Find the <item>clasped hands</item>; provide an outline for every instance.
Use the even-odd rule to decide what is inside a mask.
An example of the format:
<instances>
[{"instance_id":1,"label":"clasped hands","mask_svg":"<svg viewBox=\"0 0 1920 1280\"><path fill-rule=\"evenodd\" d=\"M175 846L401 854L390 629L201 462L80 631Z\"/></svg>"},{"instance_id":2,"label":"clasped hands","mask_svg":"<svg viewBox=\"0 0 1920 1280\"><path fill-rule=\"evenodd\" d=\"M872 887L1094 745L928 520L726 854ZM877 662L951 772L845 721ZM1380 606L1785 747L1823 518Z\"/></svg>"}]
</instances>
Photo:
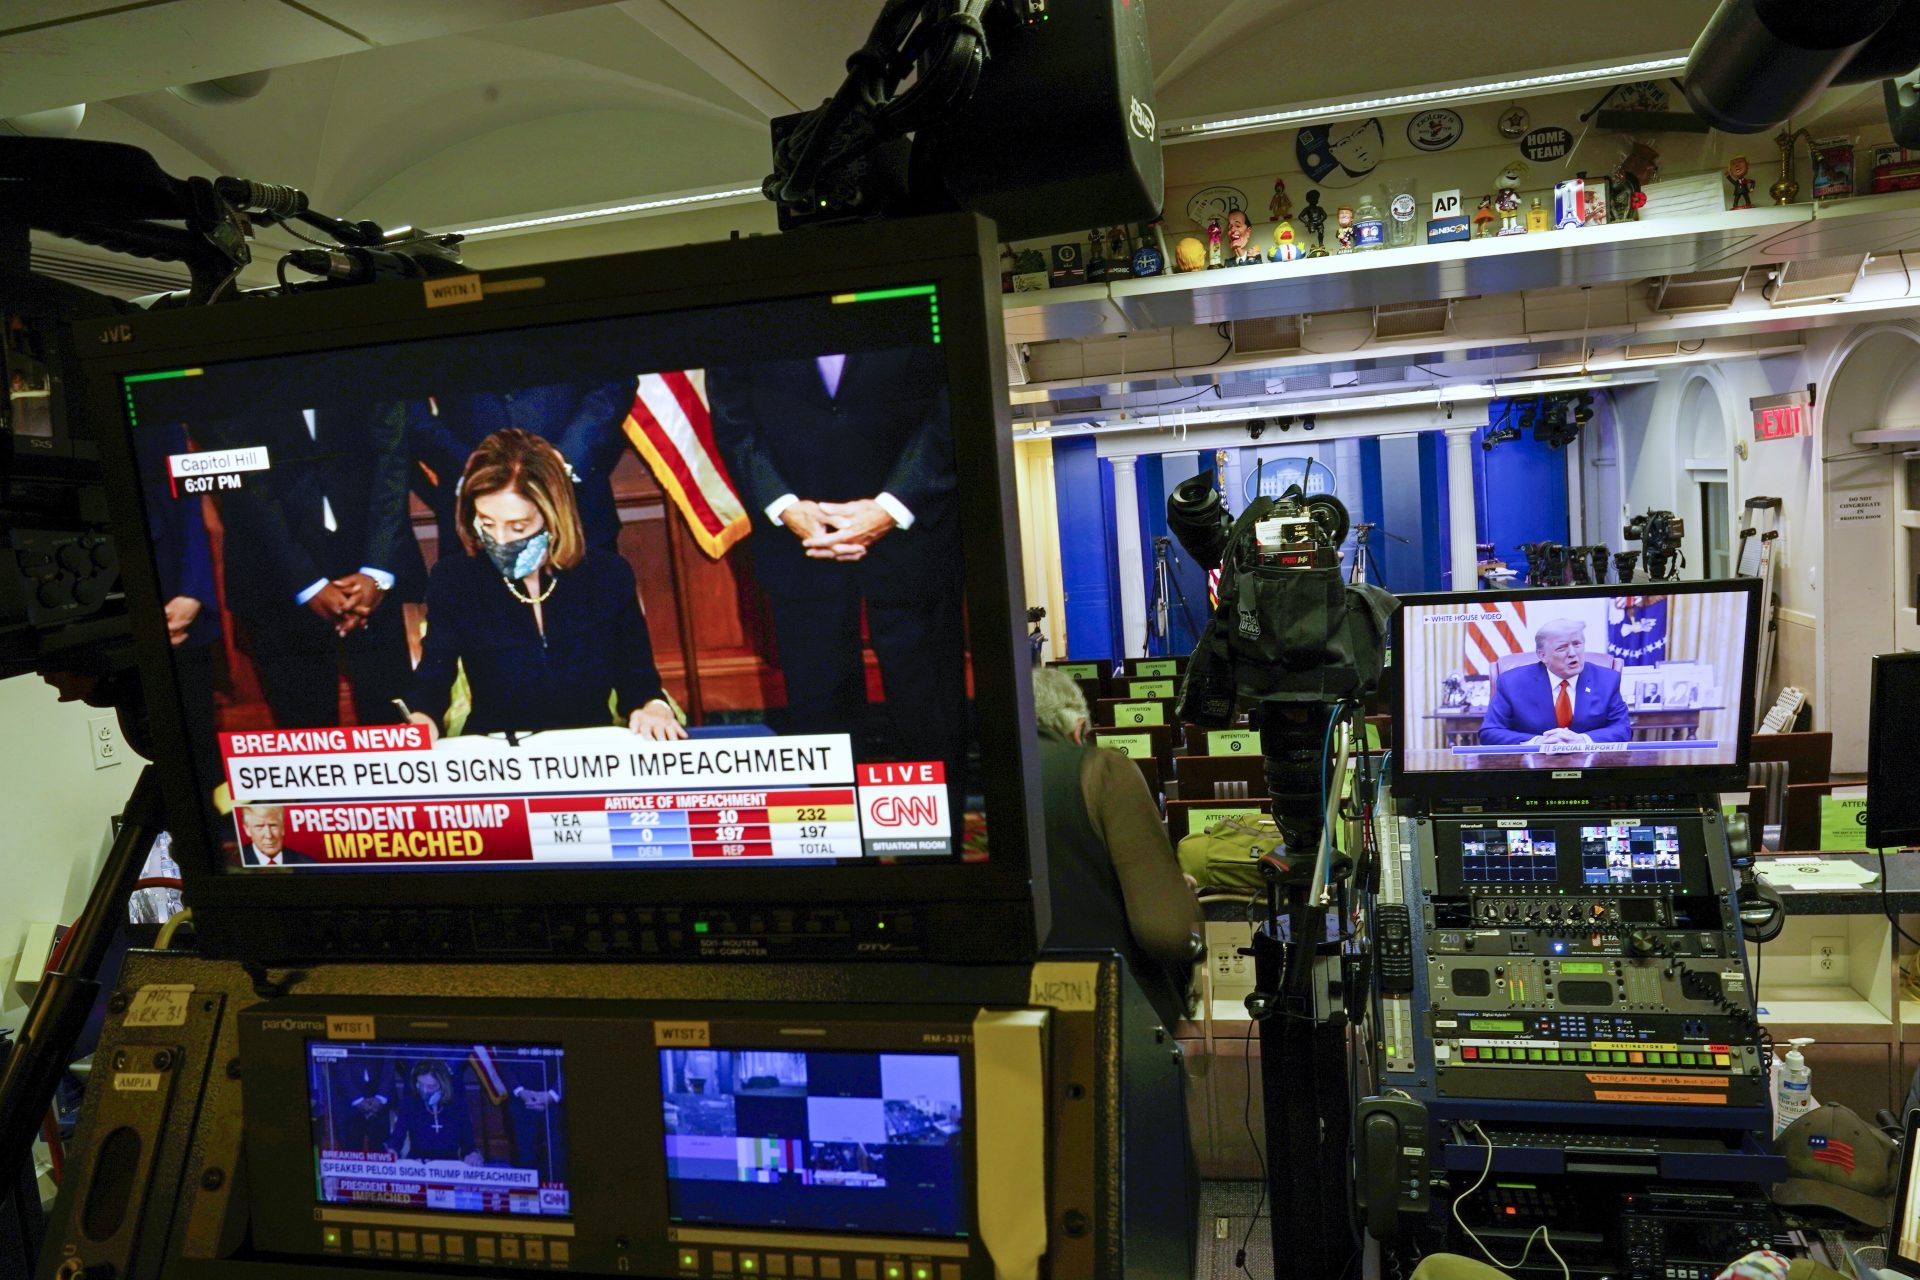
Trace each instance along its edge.
<instances>
[{"instance_id":1,"label":"clasped hands","mask_svg":"<svg viewBox=\"0 0 1920 1280\"><path fill-rule=\"evenodd\" d=\"M369 574L357 572L330 581L308 601L306 606L332 625L338 635L343 637L366 625L372 613L384 599L385 591Z\"/></svg>"},{"instance_id":2,"label":"clasped hands","mask_svg":"<svg viewBox=\"0 0 1920 1280\"><path fill-rule=\"evenodd\" d=\"M896 527L893 517L875 499L860 499L846 502L818 502L803 500L792 503L781 514L782 523L801 541L809 558L850 563L862 559L873 543Z\"/></svg>"}]
</instances>

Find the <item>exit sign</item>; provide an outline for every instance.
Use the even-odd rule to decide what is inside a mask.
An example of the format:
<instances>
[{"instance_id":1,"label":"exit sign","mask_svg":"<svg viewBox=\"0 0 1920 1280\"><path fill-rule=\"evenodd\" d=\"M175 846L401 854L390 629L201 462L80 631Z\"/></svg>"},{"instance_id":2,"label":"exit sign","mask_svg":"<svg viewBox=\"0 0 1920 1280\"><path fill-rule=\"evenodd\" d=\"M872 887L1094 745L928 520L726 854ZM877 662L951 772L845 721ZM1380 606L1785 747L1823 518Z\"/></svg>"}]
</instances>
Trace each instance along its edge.
<instances>
[{"instance_id":1,"label":"exit sign","mask_svg":"<svg viewBox=\"0 0 1920 1280\"><path fill-rule=\"evenodd\" d=\"M1783 439L1812 434L1809 415L1811 404L1811 394L1803 390L1773 396L1753 398L1750 403L1753 415L1754 438L1758 441Z\"/></svg>"}]
</instances>

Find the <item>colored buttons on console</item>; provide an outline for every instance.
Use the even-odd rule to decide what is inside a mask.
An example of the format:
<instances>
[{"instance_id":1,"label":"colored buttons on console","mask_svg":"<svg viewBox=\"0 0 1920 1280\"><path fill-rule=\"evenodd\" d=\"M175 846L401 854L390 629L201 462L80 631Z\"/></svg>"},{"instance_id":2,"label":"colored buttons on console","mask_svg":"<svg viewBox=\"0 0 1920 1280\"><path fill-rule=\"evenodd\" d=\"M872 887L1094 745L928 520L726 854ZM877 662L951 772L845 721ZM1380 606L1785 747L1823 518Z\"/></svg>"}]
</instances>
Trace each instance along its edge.
<instances>
[{"instance_id":1,"label":"colored buttons on console","mask_svg":"<svg viewBox=\"0 0 1920 1280\"><path fill-rule=\"evenodd\" d=\"M393 1232L375 1230L374 1235L374 1249L379 1252L393 1252L395 1245Z\"/></svg>"},{"instance_id":2,"label":"colored buttons on console","mask_svg":"<svg viewBox=\"0 0 1920 1280\"><path fill-rule=\"evenodd\" d=\"M1725 1053L1715 1053L1712 1058L1715 1066L1726 1067L1731 1065L1730 1055Z\"/></svg>"},{"instance_id":3,"label":"colored buttons on console","mask_svg":"<svg viewBox=\"0 0 1920 1280\"><path fill-rule=\"evenodd\" d=\"M505 1237L498 1242L501 1260L521 1261L521 1243L517 1238Z\"/></svg>"},{"instance_id":4,"label":"colored buttons on console","mask_svg":"<svg viewBox=\"0 0 1920 1280\"><path fill-rule=\"evenodd\" d=\"M540 1240L526 1240L523 1246L523 1255L526 1261L536 1263L544 1261L546 1254L545 1242Z\"/></svg>"},{"instance_id":5,"label":"colored buttons on console","mask_svg":"<svg viewBox=\"0 0 1920 1280\"><path fill-rule=\"evenodd\" d=\"M784 1277L788 1274L786 1254L768 1254L765 1260L765 1273L770 1276L777 1277Z\"/></svg>"},{"instance_id":6,"label":"colored buttons on console","mask_svg":"<svg viewBox=\"0 0 1920 1280\"><path fill-rule=\"evenodd\" d=\"M464 1259L466 1252L466 1238L459 1236L446 1236L444 1242L446 1256L452 1259Z\"/></svg>"},{"instance_id":7,"label":"colored buttons on console","mask_svg":"<svg viewBox=\"0 0 1920 1280\"><path fill-rule=\"evenodd\" d=\"M1478 1060L1480 1052L1476 1046L1465 1046L1462 1050L1462 1056L1464 1060Z\"/></svg>"},{"instance_id":8,"label":"colored buttons on console","mask_svg":"<svg viewBox=\"0 0 1920 1280\"><path fill-rule=\"evenodd\" d=\"M570 1265L570 1243L563 1241L553 1241L548 1246L548 1258L553 1265L560 1266Z\"/></svg>"},{"instance_id":9,"label":"colored buttons on console","mask_svg":"<svg viewBox=\"0 0 1920 1280\"><path fill-rule=\"evenodd\" d=\"M836 1257L823 1257L818 1260L818 1267L820 1280L841 1280L842 1272L842 1264L840 1259Z\"/></svg>"},{"instance_id":10,"label":"colored buttons on console","mask_svg":"<svg viewBox=\"0 0 1920 1280\"><path fill-rule=\"evenodd\" d=\"M734 1271L734 1256L731 1250L714 1250L710 1256L712 1273L716 1275L729 1274Z\"/></svg>"},{"instance_id":11,"label":"colored buttons on console","mask_svg":"<svg viewBox=\"0 0 1920 1280\"><path fill-rule=\"evenodd\" d=\"M877 1280L878 1272L877 1264L873 1259L859 1258L854 1261L854 1280Z\"/></svg>"},{"instance_id":12,"label":"colored buttons on console","mask_svg":"<svg viewBox=\"0 0 1920 1280\"><path fill-rule=\"evenodd\" d=\"M677 1261L680 1271L690 1271L697 1272L699 1268L699 1260L697 1252L686 1248L678 1250Z\"/></svg>"},{"instance_id":13,"label":"colored buttons on console","mask_svg":"<svg viewBox=\"0 0 1920 1280\"><path fill-rule=\"evenodd\" d=\"M796 1255L792 1260L792 1272L796 1280L805 1280L815 1275L815 1261L813 1257L804 1255Z\"/></svg>"},{"instance_id":14,"label":"colored buttons on console","mask_svg":"<svg viewBox=\"0 0 1920 1280\"><path fill-rule=\"evenodd\" d=\"M496 1243L494 1239L486 1237L477 1237L474 1241L474 1251L476 1259L484 1261L494 1261L496 1253Z\"/></svg>"},{"instance_id":15,"label":"colored buttons on console","mask_svg":"<svg viewBox=\"0 0 1920 1280\"><path fill-rule=\"evenodd\" d=\"M341 1229L337 1227L324 1227L323 1232L323 1248L330 1249L340 1249L343 1245L343 1234Z\"/></svg>"},{"instance_id":16,"label":"colored buttons on console","mask_svg":"<svg viewBox=\"0 0 1920 1280\"><path fill-rule=\"evenodd\" d=\"M371 1233L367 1230L356 1229L351 1232L351 1240L352 1248L356 1251L369 1251L372 1247Z\"/></svg>"}]
</instances>

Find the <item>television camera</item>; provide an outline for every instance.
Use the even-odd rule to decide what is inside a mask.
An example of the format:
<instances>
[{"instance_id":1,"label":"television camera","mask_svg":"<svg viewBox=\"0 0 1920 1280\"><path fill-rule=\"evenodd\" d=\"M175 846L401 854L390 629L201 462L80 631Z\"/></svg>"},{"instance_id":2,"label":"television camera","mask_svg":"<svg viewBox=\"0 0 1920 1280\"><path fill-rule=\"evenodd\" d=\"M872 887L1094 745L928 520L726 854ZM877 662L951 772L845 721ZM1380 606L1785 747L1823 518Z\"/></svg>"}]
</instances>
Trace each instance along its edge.
<instances>
[{"instance_id":1,"label":"television camera","mask_svg":"<svg viewBox=\"0 0 1920 1280\"><path fill-rule=\"evenodd\" d=\"M1323 1136L1345 1130L1350 1112L1343 1071L1333 1071L1346 1025L1337 992L1351 989L1357 957L1329 921L1345 918L1350 887L1372 864L1363 851L1361 873L1335 846L1333 822L1350 759L1337 734L1384 673L1386 625L1399 602L1379 586L1343 582L1338 549L1350 529L1347 511L1337 498L1290 487L1277 498L1259 496L1235 519L1226 512L1212 475L1203 472L1178 485L1168 500L1168 527L1201 568L1221 570L1217 604L1191 659L1176 708L1181 719L1208 728L1226 728L1245 707L1259 736L1273 813L1284 843L1261 859L1267 918L1253 936L1255 987L1245 1000L1250 1015L1261 1026L1263 1086L1267 1103L1267 1151L1293 1153L1319 1150L1320 1159L1276 1159L1274 1195L1285 1204L1323 1206L1291 1242L1301 1274L1331 1274L1349 1249L1343 1218L1324 1197L1343 1184L1344 1146ZM1357 807L1369 815L1375 798L1370 760L1362 747L1352 791ZM1363 844L1371 845L1371 819L1360 822Z\"/></svg>"},{"instance_id":2,"label":"television camera","mask_svg":"<svg viewBox=\"0 0 1920 1280\"><path fill-rule=\"evenodd\" d=\"M1668 581L1678 578L1678 569L1686 566L1681 544L1685 534L1684 520L1672 511L1653 509L1632 517L1622 531L1626 540L1640 542L1648 579L1652 581Z\"/></svg>"}]
</instances>

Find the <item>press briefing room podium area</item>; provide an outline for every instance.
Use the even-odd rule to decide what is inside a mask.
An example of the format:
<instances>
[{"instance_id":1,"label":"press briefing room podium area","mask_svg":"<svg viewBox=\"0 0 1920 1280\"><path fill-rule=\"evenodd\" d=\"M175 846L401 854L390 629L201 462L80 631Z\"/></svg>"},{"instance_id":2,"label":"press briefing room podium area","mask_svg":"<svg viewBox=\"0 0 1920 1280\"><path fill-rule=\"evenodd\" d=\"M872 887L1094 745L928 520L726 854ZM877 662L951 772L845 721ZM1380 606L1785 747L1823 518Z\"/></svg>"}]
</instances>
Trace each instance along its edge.
<instances>
[{"instance_id":1,"label":"press briefing room podium area","mask_svg":"<svg viewBox=\"0 0 1920 1280\"><path fill-rule=\"evenodd\" d=\"M0 20L0 706L0 791L15 838L1 856L0 1280L328 1280L557 1274L687 1280L1864 1280L1920 1275L1920 469L1920 307L1909 264L1920 199L1920 1L1625 0L1578 14L1480 6L893 0L814 6L550 2L399 8L167 1Z\"/></svg>"}]
</instances>

